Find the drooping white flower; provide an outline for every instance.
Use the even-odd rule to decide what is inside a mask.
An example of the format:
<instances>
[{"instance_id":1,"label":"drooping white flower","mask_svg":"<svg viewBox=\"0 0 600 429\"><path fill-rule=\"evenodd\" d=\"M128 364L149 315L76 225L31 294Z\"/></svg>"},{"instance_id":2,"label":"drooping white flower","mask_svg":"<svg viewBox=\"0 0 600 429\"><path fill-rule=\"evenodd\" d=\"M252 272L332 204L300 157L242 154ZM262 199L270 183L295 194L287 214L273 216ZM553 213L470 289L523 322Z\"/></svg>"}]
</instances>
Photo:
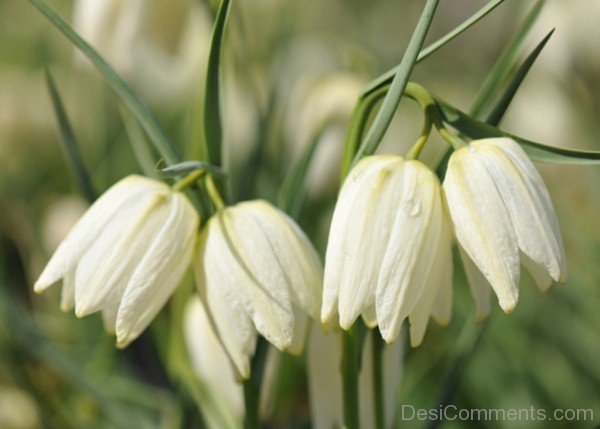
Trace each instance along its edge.
<instances>
[{"instance_id":1,"label":"drooping white flower","mask_svg":"<svg viewBox=\"0 0 600 429\"><path fill-rule=\"evenodd\" d=\"M114 185L95 202L74 227L59 246L35 284L35 292L40 293L63 278L61 306L64 312L74 308L77 316L82 317L101 310L106 330L116 333L118 347L125 347L141 333L153 319L171 295L191 263L195 239L199 221L198 214L185 196L161 182L132 174Z\"/></svg>"},{"instance_id":2,"label":"drooping white flower","mask_svg":"<svg viewBox=\"0 0 600 429\"><path fill-rule=\"evenodd\" d=\"M301 353L309 322L307 314L317 321L321 304L322 267L318 256L308 239L292 219L265 201L257 200L240 203L218 211L208 222L201 234L196 263L196 276L199 293L222 341L232 361L242 377L247 378L250 372L249 358L253 355L258 332L279 349L293 353Z\"/></svg>"},{"instance_id":3,"label":"drooping white flower","mask_svg":"<svg viewBox=\"0 0 600 429\"><path fill-rule=\"evenodd\" d=\"M334 212L326 255L322 319L325 324L339 314L339 324L344 329L349 329L361 313L368 326L378 325L384 339L390 343L397 337L403 320L410 316L413 346L419 344L430 315L446 322L450 317L452 269L449 225L445 218L439 181L432 171L419 161L407 160L399 156L386 155L363 158L353 169L345 180Z\"/></svg>"},{"instance_id":4,"label":"drooping white flower","mask_svg":"<svg viewBox=\"0 0 600 429\"><path fill-rule=\"evenodd\" d=\"M494 290L504 311L511 312L516 305L519 293L518 288L521 263L528 269L541 289L546 290L553 281L562 282L566 277L566 262L558 222L547 191L541 177L524 151L516 142L508 138L491 138L472 142L466 147L456 151L450 158L444 183L444 188L457 239L468 257L477 267ZM478 300L485 299L481 278L471 283L479 285L475 296L481 294ZM482 306L483 313L490 310Z\"/></svg>"},{"instance_id":5,"label":"drooping white flower","mask_svg":"<svg viewBox=\"0 0 600 429\"><path fill-rule=\"evenodd\" d=\"M232 419L232 427L242 427L245 411L242 385L236 379L236 374L230 363L227 354L213 329L203 304L198 297L193 297L186 305L184 317L184 332L190 360L193 368L200 378L210 390L210 395L213 401L220 405L226 415ZM219 429L219 421L213 416L214 410L208 405L202 410L208 427Z\"/></svg>"},{"instance_id":6,"label":"drooping white flower","mask_svg":"<svg viewBox=\"0 0 600 429\"><path fill-rule=\"evenodd\" d=\"M316 429L326 429L342 427L343 423L343 389L340 369L342 354L342 339L340 333L333 331L325 335L316 324L311 331L308 348L307 366L309 395L312 426ZM403 372L403 362L404 342L400 339L393 344L385 346L382 356L383 387L385 427L391 427L395 404ZM375 421L372 361L372 343L374 332L369 332L362 350L361 369L359 377L360 405L360 427L369 428L375 426Z\"/></svg>"}]
</instances>

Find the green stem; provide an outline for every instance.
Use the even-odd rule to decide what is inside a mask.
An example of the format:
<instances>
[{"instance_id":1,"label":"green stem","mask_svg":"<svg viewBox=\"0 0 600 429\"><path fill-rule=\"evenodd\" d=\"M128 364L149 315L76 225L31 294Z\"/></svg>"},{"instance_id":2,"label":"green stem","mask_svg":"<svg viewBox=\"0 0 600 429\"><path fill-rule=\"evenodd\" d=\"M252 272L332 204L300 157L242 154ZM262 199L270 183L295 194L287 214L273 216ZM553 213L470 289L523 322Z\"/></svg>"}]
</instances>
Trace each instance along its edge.
<instances>
[{"instance_id":1,"label":"green stem","mask_svg":"<svg viewBox=\"0 0 600 429\"><path fill-rule=\"evenodd\" d=\"M187 175L182 179L173 185L172 189L177 192L181 192L194 183L204 175L207 172L203 170L197 170Z\"/></svg>"},{"instance_id":2,"label":"green stem","mask_svg":"<svg viewBox=\"0 0 600 429\"><path fill-rule=\"evenodd\" d=\"M342 358L341 365L342 377L343 399L344 428L348 429L358 429L360 426L359 413L359 385L358 378L360 370L359 355L360 348L358 345L355 326L342 334Z\"/></svg>"},{"instance_id":3,"label":"green stem","mask_svg":"<svg viewBox=\"0 0 600 429\"><path fill-rule=\"evenodd\" d=\"M407 159L418 159L422 150L429 138L433 125L434 121L433 117L431 113L431 109L425 109L425 118L422 130L420 135L413 147L409 151L406 156Z\"/></svg>"},{"instance_id":4,"label":"green stem","mask_svg":"<svg viewBox=\"0 0 600 429\"><path fill-rule=\"evenodd\" d=\"M208 175L205 182L206 184L206 189L210 199L218 210L224 209L225 205L220 193L214 180L212 175Z\"/></svg>"},{"instance_id":5,"label":"green stem","mask_svg":"<svg viewBox=\"0 0 600 429\"><path fill-rule=\"evenodd\" d=\"M251 365L251 375L249 379L244 381L243 386L244 399L246 415L244 425L244 429L256 429L260 428L259 408L260 400L260 389L263 377L266 358L268 350L268 342L260 336L256 346L256 350Z\"/></svg>"},{"instance_id":6,"label":"green stem","mask_svg":"<svg viewBox=\"0 0 600 429\"><path fill-rule=\"evenodd\" d=\"M385 411L384 402L383 379L383 351L385 346L385 342L377 330L372 330L372 361L373 365L372 369L373 373L373 397L374 403L375 425L376 429L385 429Z\"/></svg>"}]
</instances>

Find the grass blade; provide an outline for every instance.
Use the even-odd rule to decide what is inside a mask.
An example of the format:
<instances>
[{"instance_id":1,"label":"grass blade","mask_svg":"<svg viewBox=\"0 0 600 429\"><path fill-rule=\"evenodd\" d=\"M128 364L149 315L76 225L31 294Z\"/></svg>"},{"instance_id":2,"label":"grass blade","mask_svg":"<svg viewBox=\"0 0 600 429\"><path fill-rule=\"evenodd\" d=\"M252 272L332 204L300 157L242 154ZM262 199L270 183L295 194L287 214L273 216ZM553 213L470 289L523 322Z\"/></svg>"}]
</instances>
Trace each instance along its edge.
<instances>
[{"instance_id":1,"label":"grass blade","mask_svg":"<svg viewBox=\"0 0 600 429\"><path fill-rule=\"evenodd\" d=\"M515 95L537 58L554 32L554 29L549 32L529 55L513 76L507 88L498 102L488 117L486 123L495 126L499 124L507 110Z\"/></svg>"},{"instance_id":2,"label":"grass blade","mask_svg":"<svg viewBox=\"0 0 600 429\"><path fill-rule=\"evenodd\" d=\"M532 160L544 163L600 165L600 151L593 151L575 150L550 146L539 143L519 137L503 131L493 126L474 118L442 100L436 99L438 105L443 116L443 120L463 134L473 139L477 139L493 137L508 137L513 139L519 143L529 155Z\"/></svg>"},{"instance_id":3,"label":"grass blade","mask_svg":"<svg viewBox=\"0 0 600 429\"><path fill-rule=\"evenodd\" d=\"M425 59L438 50L457 37L487 15L505 0L493 0L488 3L466 20L447 34L420 51L416 61L417 63ZM363 97L373 92L382 87L389 85L398 71L400 66L397 66L389 70L368 84L363 91L362 95Z\"/></svg>"},{"instance_id":4,"label":"grass blade","mask_svg":"<svg viewBox=\"0 0 600 429\"><path fill-rule=\"evenodd\" d=\"M139 165L142 171L147 177L158 178L158 175L154 168L156 161L152 152L151 151L143 131L139 125L135 120L129 111L124 108L120 108L121 119L122 119L127 137L131 145Z\"/></svg>"},{"instance_id":5,"label":"grass blade","mask_svg":"<svg viewBox=\"0 0 600 429\"><path fill-rule=\"evenodd\" d=\"M222 45L225 27L231 4L231 0L223 0L218 11L213 31L208 63L204 109L204 134L205 142L208 152L208 160L212 165L220 166L222 162L222 142L223 134L222 127L220 91L221 91L220 72Z\"/></svg>"},{"instance_id":6,"label":"grass blade","mask_svg":"<svg viewBox=\"0 0 600 429\"><path fill-rule=\"evenodd\" d=\"M390 88L383 101L381 108L376 116L372 125L353 159L355 164L362 156L374 153L387 129L395 113L410 77L413 68L416 63L417 57L433 19L439 0L428 0L421 15L419 21L396 73L391 83Z\"/></svg>"},{"instance_id":7,"label":"grass blade","mask_svg":"<svg viewBox=\"0 0 600 429\"><path fill-rule=\"evenodd\" d=\"M70 25L66 22L47 5L41 0L27 0L37 9L59 30L86 56L129 108L140 122L153 143L164 158L170 163L176 163L180 161L180 157L175 148L165 135L160 126L148 108L138 97L129 86L99 54L96 50L92 47L75 32Z\"/></svg>"},{"instance_id":8,"label":"grass blade","mask_svg":"<svg viewBox=\"0 0 600 429\"><path fill-rule=\"evenodd\" d=\"M517 32L509 42L500 56L498 60L488 75L471 108L469 113L474 117L478 117L486 106L506 80L507 76L514 67L516 63L519 49L531 29L536 21L545 3L545 0L538 0L525 19Z\"/></svg>"},{"instance_id":9,"label":"grass blade","mask_svg":"<svg viewBox=\"0 0 600 429\"><path fill-rule=\"evenodd\" d=\"M278 206L292 217L296 218L300 211L305 194L305 188L306 177L311 163L319 143L324 132L329 124L325 123L313 136L308 147L298 162L287 176L281 189L278 201Z\"/></svg>"},{"instance_id":10,"label":"grass blade","mask_svg":"<svg viewBox=\"0 0 600 429\"><path fill-rule=\"evenodd\" d=\"M75 136L69 121L56 85L49 70L45 69L46 80L52 103L59 127L62 145L68 162L75 176L77 182L82 194L89 202L93 202L96 198L96 194L94 190L90 176L81 156Z\"/></svg>"}]
</instances>

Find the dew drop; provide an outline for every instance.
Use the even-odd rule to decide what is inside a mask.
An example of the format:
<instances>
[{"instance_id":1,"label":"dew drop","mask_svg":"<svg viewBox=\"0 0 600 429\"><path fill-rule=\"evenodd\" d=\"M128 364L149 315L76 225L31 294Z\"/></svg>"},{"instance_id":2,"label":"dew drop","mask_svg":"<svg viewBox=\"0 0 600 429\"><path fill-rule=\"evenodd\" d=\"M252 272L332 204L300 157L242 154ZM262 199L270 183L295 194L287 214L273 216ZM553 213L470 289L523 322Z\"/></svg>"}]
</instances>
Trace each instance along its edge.
<instances>
[{"instance_id":1,"label":"dew drop","mask_svg":"<svg viewBox=\"0 0 600 429\"><path fill-rule=\"evenodd\" d=\"M476 152L476 151L475 147L471 146L468 146L468 151L472 153Z\"/></svg>"},{"instance_id":2,"label":"dew drop","mask_svg":"<svg viewBox=\"0 0 600 429\"><path fill-rule=\"evenodd\" d=\"M407 212L409 216L414 217L418 216L421 212L421 203L412 199L408 200L406 200L403 204L403 209Z\"/></svg>"}]
</instances>

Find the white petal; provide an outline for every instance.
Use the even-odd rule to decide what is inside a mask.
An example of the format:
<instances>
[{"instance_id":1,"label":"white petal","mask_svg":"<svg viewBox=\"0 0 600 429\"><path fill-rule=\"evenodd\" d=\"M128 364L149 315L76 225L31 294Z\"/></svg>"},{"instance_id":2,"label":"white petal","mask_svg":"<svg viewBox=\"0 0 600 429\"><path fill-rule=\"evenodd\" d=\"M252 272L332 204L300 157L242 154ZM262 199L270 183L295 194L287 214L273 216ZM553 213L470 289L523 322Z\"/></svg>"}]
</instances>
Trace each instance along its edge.
<instances>
[{"instance_id":1,"label":"white petal","mask_svg":"<svg viewBox=\"0 0 600 429\"><path fill-rule=\"evenodd\" d=\"M280 267L286 279L287 286L293 300L297 304L314 319L318 320L321 307L323 274L323 268L318 254L306 236L294 221L283 212L266 202L261 200L239 203L236 207L239 215L253 219L257 228L261 230L268 241L276 260L276 264Z\"/></svg>"},{"instance_id":2,"label":"white petal","mask_svg":"<svg viewBox=\"0 0 600 429\"><path fill-rule=\"evenodd\" d=\"M518 242L508 212L494 182L484 164L477 155L477 148L470 146L454 152L450 159L444 183L444 188L457 239L469 256L491 284L498 297L500 305L506 313L513 310L518 300L519 264Z\"/></svg>"},{"instance_id":3,"label":"white petal","mask_svg":"<svg viewBox=\"0 0 600 429\"><path fill-rule=\"evenodd\" d=\"M561 279L560 264L562 244L558 243L544 207L537 195L526 183L520 170L513 162L510 156L502 150L503 145L488 144L488 140L481 140L472 144L477 150L478 155L493 179L508 211L516 234L521 251L533 261L546 269L551 276L557 280ZM534 170L530 162L529 169ZM504 144L508 139L503 139Z\"/></svg>"},{"instance_id":4,"label":"white petal","mask_svg":"<svg viewBox=\"0 0 600 429\"><path fill-rule=\"evenodd\" d=\"M438 310L440 319L444 322L448 323L451 312L452 276L451 243L451 235L449 226L446 220L442 219L442 231L438 239L438 246L435 254L433 257L433 264L426 280L422 285L423 289L421 296L411 311L409 316L410 324L410 339L412 348L420 345L424 337L430 316L433 315L433 310L435 305L441 306Z\"/></svg>"},{"instance_id":5,"label":"white petal","mask_svg":"<svg viewBox=\"0 0 600 429\"><path fill-rule=\"evenodd\" d=\"M375 303L373 303L366 308L361 315L364 322L367 327L372 328L376 327L378 323L377 322L376 308Z\"/></svg>"},{"instance_id":6,"label":"white petal","mask_svg":"<svg viewBox=\"0 0 600 429\"><path fill-rule=\"evenodd\" d=\"M301 309L294 305L294 330L293 337L292 341L290 345L286 350L287 353L297 356L301 355L303 351L306 340L307 339L311 323L310 324L310 319L306 313Z\"/></svg>"},{"instance_id":7,"label":"white petal","mask_svg":"<svg viewBox=\"0 0 600 429\"><path fill-rule=\"evenodd\" d=\"M208 243L213 237L219 248L219 258L223 258L220 269L229 271L229 282L220 286L233 289L244 298L242 302L245 306L257 329L267 340L281 350L287 349L292 342L294 326L293 310L287 286L289 282L284 268L279 265L277 255L260 223L246 214L242 206L238 205L226 209L220 212L209 221L209 231ZM214 228L216 234L211 234ZM223 265L226 260L230 261Z\"/></svg>"},{"instance_id":8,"label":"white petal","mask_svg":"<svg viewBox=\"0 0 600 429\"><path fill-rule=\"evenodd\" d=\"M463 265L470 290L475 302L476 308L476 320L479 322L483 321L489 314L491 310L491 299L490 299L492 288L491 286L485 277L462 248L462 246L458 245L460 255Z\"/></svg>"},{"instance_id":9,"label":"white petal","mask_svg":"<svg viewBox=\"0 0 600 429\"><path fill-rule=\"evenodd\" d=\"M536 283L541 291L544 292L548 290L552 284L553 279L545 268L541 266L530 258L525 254L521 252L521 263L528 271L533 278Z\"/></svg>"},{"instance_id":10,"label":"white petal","mask_svg":"<svg viewBox=\"0 0 600 429\"><path fill-rule=\"evenodd\" d=\"M403 162L402 158L394 156L371 156L363 159L351 170L344 183L337 201L331 224L325 261L325 269L321 318L325 324L335 317L338 307L344 307L344 326L350 325L363 310L374 301L374 291L377 275L385 244L371 240L366 230L373 230L372 203L375 197L370 195L381 190L377 186L384 177L378 173L389 165L399 165ZM369 250L363 247L364 243L370 243L379 250L374 254L369 254ZM344 295L344 304L339 303L339 295ZM347 298L354 293L354 301ZM365 235L369 240L364 240Z\"/></svg>"},{"instance_id":11,"label":"white petal","mask_svg":"<svg viewBox=\"0 0 600 429\"><path fill-rule=\"evenodd\" d=\"M102 309L102 315L103 325L106 332L110 334L115 334L116 330L116 326L118 309L118 303L114 304L111 304Z\"/></svg>"},{"instance_id":12,"label":"white petal","mask_svg":"<svg viewBox=\"0 0 600 429\"><path fill-rule=\"evenodd\" d=\"M213 329L204 307L198 297L194 297L187 302L184 317L184 333L188 351L193 369L209 388L212 396L219 403L224 405L226 410L233 418L235 427L241 427L244 415L243 389L241 384L237 382L234 370L231 365L228 356ZM212 416L213 410L206 406L202 410L204 416L208 417L209 427L217 428L216 419Z\"/></svg>"},{"instance_id":13,"label":"white petal","mask_svg":"<svg viewBox=\"0 0 600 429\"><path fill-rule=\"evenodd\" d=\"M75 281L75 308L77 317L81 317L99 310L107 305L116 303L120 300L125 288L139 263L169 214L168 194L155 193L157 194L146 194L121 211L107 226L77 265Z\"/></svg>"},{"instance_id":14,"label":"white petal","mask_svg":"<svg viewBox=\"0 0 600 429\"><path fill-rule=\"evenodd\" d=\"M63 279L63 283L61 293L61 300L60 307L63 312L66 312L72 310L75 304L75 271L71 270L66 273Z\"/></svg>"},{"instance_id":15,"label":"white petal","mask_svg":"<svg viewBox=\"0 0 600 429\"><path fill-rule=\"evenodd\" d=\"M170 213L158 232L152 240L148 237L147 251L143 258L138 264L124 292L119 309L116 326L117 342L120 347L124 347L141 333L154 318L172 294L190 265L194 248L199 221L197 212L185 196L180 193L173 193L169 198Z\"/></svg>"},{"instance_id":16,"label":"white petal","mask_svg":"<svg viewBox=\"0 0 600 429\"><path fill-rule=\"evenodd\" d=\"M105 192L87 211L69 233L65 239L59 246L55 252L37 281L34 288L38 294L63 277L69 271L73 270L80 259L106 227L108 223L128 205L132 204L132 199L149 192L154 192L158 190L163 190L167 187L160 182L133 175L125 178L118 182Z\"/></svg>"},{"instance_id":17,"label":"white petal","mask_svg":"<svg viewBox=\"0 0 600 429\"><path fill-rule=\"evenodd\" d=\"M541 176L521 146L511 139L500 138L498 139L487 139L480 141L499 148L510 158L514 166L519 172L522 180L529 192L530 197L541 220L544 224L544 231L548 241L551 246L548 250L552 251L553 259L557 261L559 269L559 274L553 276L555 281L562 282L566 281L567 269L562 238L557 217L548 192Z\"/></svg>"},{"instance_id":18,"label":"white petal","mask_svg":"<svg viewBox=\"0 0 600 429\"><path fill-rule=\"evenodd\" d=\"M417 161L406 162L401 194L397 197L400 201L400 208L397 212L393 229L389 237L389 245L386 251L377 285L376 304L377 318L383 338L388 342L393 342L398 335L401 325L421 296L433 265L433 258L438 248L442 224L441 189L436 177L426 166Z\"/></svg>"}]
</instances>

